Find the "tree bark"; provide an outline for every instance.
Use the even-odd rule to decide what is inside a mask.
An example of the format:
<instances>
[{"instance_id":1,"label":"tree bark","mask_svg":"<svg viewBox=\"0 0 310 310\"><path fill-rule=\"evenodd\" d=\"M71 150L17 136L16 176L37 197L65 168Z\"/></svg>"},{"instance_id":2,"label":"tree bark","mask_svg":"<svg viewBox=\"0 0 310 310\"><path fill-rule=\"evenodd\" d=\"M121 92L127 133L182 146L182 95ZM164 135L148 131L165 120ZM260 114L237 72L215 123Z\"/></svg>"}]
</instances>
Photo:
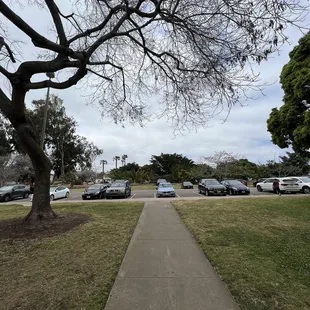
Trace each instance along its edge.
<instances>
[{"instance_id":1,"label":"tree bark","mask_svg":"<svg viewBox=\"0 0 310 310\"><path fill-rule=\"evenodd\" d=\"M24 102L26 93L23 89L17 88L13 88L12 98L12 102L5 96L3 92L0 92L0 99L6 100L6 110L0 105L1 110L9 119L16 131L23 148L29 156L35 169L35 179L34 194L32 204L32 208L28 215L24 219L25 222L36 222L47 219L52 219L56 217L56 215L53 211L50 204L50 178L51 164L32 132L31 127L26 118L25 113L25 104Z\"/></svg>"}]
</instances>

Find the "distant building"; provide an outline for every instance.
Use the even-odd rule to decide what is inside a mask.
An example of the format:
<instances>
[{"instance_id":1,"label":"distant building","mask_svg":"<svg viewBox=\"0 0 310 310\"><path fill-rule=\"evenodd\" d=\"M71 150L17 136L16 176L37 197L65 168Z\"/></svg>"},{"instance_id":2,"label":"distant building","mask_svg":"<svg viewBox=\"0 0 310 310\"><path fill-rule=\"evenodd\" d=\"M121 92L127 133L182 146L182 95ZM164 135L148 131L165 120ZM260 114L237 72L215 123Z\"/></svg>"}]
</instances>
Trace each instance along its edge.
<instances>
[{"instance_id":1,"label":"distant building","mask_svg":"<svg viewBox=\"0 0 310 310\"><path fill-rule=\"evenodd\" d=\"M96 179L95 182L96 184L105 183L111 183L112 179L108 177L105 177L101 179Z\"/></svg>"}]
</instances>

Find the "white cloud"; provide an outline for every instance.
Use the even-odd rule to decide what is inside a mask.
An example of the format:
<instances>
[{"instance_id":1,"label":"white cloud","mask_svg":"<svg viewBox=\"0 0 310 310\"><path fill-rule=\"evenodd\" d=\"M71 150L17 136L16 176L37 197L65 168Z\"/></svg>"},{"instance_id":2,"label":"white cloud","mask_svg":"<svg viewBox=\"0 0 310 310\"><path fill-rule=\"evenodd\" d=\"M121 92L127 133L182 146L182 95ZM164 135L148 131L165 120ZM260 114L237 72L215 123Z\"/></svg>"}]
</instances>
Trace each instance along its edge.
<instances>
[{"instance_id":1,"label":"white cloud","mask_svg":"<svg viewBox=\"0 0 310 310\"><path fill-rule=\"evenodd\" d=\"M210 156L216 151L224 150L240 154L256 162L263 162L285 152L274 145L270 141L270 136L266 128L266 121L272 108L281 105L283 94L278 80L283 66L288 60L288 54L302 35L298 30L291 30L289 34L293 45L287 45L283 47L279 55L273 55L268 62L255 67L261 74L262 80L273 84L265 89L265 95L255 94L260 97L255 100L246 100L243 107L238 106L234 107L225 123L221 122L225 117L225 113L209 121L207 128L174 137L170 123L163 119L154 119L143 128L126 124L125 128L114 124L111 120L101 119L101 113L97 106L86 105L87 99L83 95L86 91L78 87L62 91L51 91L63 98L69 115L74 117L78 123L78 132L104 150L104 154L96 161L98 167L100 158L108 161L107 169L114 168L113 156L127 154L129 162L134 161L140 164L147 164L152 154L167 153L181 153L196 161L201 156ZM39 25L38 29L44 34L48 29L44 22L46 16L42 12L33 19L28 14L28 19L32 25ZM31 91L27 96L28 105L32 100L45 97L46 90ZM21 34L17 29L11 29L11 33L17 38ZM24 50L25 55L34 55L33 50L29 51Z\"/></svg>"}]
</instances>

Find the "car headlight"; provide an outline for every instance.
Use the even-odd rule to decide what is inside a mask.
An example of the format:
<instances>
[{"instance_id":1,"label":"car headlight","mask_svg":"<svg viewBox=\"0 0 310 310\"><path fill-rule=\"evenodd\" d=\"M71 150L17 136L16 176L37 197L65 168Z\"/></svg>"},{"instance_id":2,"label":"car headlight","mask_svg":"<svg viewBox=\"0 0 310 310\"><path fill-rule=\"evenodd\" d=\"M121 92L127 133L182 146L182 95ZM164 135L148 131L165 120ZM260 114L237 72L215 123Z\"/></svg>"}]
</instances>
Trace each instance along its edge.
<instances>
[{"instance_id":1,"label":"car headlight","mask_svg":"<svg viewBox=\"0 0 310 310\"><path fill-rule=\"evenodd\" d=\"M96 191L95 195L96 193L96 195L100 193L100 191Z\"/></svg>"},{"instance_id":2,"label":"car headlight","mask_svg":"<svg viewBox=\"0 0 310 310\"><path fill-rule=\"evenodd\" d=\"M249 187L246 187L247 190L250 190Z\"/></svg>"}]
</instances>

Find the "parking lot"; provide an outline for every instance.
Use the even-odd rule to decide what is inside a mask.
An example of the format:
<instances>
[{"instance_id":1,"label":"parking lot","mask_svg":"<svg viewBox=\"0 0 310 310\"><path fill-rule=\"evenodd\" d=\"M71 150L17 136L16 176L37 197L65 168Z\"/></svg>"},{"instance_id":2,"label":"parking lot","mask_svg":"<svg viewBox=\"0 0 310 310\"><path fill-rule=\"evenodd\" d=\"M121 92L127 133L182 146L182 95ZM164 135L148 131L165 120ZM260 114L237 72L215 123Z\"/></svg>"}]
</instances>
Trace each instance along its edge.
<instances>
[{"instance_id":1,"label":"parking lot","mask_svg":"<svg viewBox=\"0 0 310 310\"><path fill-rule=\"evenodd\" d=\"M156 198L156 195L154 190L134 190L133 188L131 197L127 198L128 199L141 199L152 198ZM198 193L198 189L194 188L196 189L176 189L176 197L179 198L184 198L197 197L201 196L205 197L205 195L202 195ZM70 196L69 200L77 201L75 200L81 200L82 191L78 191L72 190ZM249 195L256 195L254 196L263 195L274 195L273 193L263 192L258 192L255 188L251 188L251 194Z\"/></svg>"},{"instance_id":2,"label":"parking lot","mask_svg":"<svg viewBox=\"0 0 310 310\"><path fill-rule=\"evenodd\" d=\"M132 189L132 195L125 200L136 199L140 200L149 199L166 199L164 198L156 198L155 190L147 189L142 190L138 190ZM188 200L192 198L195 199L203 198L208 199L205 195L199 194L197 188L192 189L176 189L176 195L176 199L181 199L183 198ZM80 190L74 189L70 191L70 197L67 199L61 199L54 201L57 202L82 201L82 196L83 190L79 189ZM251 193L249 196L253 197L266 196L275 196L275 194L270 192L258 192L256 188L250 187ZM2 204L11 204L15 202L27 205L31 204L29 197L28 199L21 199L8 202ZM235 197L240 197L241 195L236 196L231 196L227 195L226 198ZM247 197L247 195L242 195L243 197ZM175 199L175 198L169 197L169 199ZM284 197L288 194L283 194ZM215 197L220 197L222 196L213 196ZM304 193L300 195L305 195ZM113 199L116 200L118 199ZM123 200L125 199L120 199Z\"/></svg>"}]
</instances>

